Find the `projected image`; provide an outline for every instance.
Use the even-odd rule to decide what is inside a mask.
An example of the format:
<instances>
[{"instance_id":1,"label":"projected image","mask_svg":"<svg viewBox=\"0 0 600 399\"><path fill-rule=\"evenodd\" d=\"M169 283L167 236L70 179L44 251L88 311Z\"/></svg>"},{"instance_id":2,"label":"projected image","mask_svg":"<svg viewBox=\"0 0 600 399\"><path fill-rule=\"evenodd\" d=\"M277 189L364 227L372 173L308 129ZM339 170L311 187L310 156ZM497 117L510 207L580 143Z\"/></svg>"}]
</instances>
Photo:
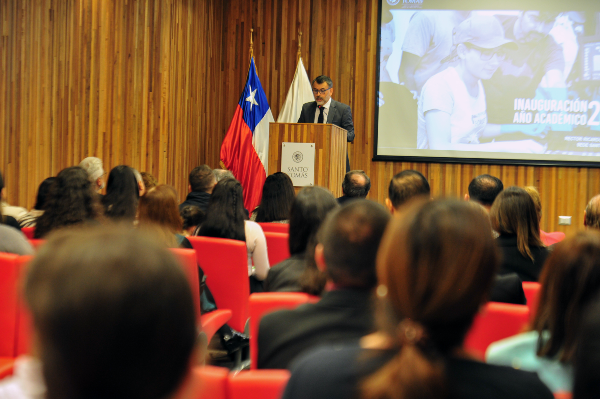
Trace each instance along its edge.
<instances>
[{"instance_id":1,"label":"projected image","mask_svg":"<svg viewBox=\"0 0 600 399\"><path fill-rule=\"evenodd\" d=\"M476 11L384 9L382 13L379 68L380 72L378 99L379 110L377 155L421 157L444 157L600 162L600 13L528 11Z\"/></svg>"}]
</instances>

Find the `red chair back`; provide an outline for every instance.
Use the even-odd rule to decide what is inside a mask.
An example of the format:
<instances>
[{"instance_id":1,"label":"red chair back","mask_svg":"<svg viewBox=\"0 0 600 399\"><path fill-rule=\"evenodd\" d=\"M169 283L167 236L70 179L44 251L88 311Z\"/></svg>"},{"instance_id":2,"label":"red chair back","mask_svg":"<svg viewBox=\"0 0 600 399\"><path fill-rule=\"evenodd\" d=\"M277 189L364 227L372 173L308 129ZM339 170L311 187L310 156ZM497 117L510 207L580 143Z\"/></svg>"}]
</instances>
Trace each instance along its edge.
<instances>
[{"instance_id":1,"label":"red chair back","mask_svg":"<svg viewBox=\"0 0 600 399\"><path fill-rule=\"evenodd\" d=\"M27 239L34 239L35 226L31 226L33 227L22 227L21 229L22 233L26 236Z\"/></svg>"},{"instance_id":2,"label":"red chair back","mask_svg":"<svg viewBox=\"0 0 600 399\"><path fill-rule=\"evenodd\" d=\"M272 266L290 257L289 246L289 233L283 233L265 232L265 236L267 244L269 263Z\"/></svg>"},{"instance_id":3,"label":"red chair back","mask_svg":"<svg viewBox=\"0 0 600 399\"><path fill-rule=\"evenodd\" d=\"M252 370L257 369L258 351L258 347L257 343L258 335L258 328L261 318L266 314L281 309L293 309L300 305L310 301L310 297L307 293L279 292L274 293L257 293L250 295L250 351L251 361L250 365Z\"/></svg>"},{"instance_id":4,"label":"red chair back","mask_svg":"<svg viewBox=\"0 0 600 399\"><path fill-rule=\"evenodd\" d=\"M241 372L234 376L229 376L228 391L228 399L280 399L282 396L290 376L289 370L252 370L250 371Z\"/></svg>"},{"instance_id":5,"label":"red chair back","mask_svg":"<svg viewBox=\"0 0 600 399\"><path fill-rule=\"evenodd\" d=\"M262 228L264 233L265 232L285 233L289 234L289 223L258 223Z\"/></svg>"},{"instance_id":6,"label":"red chair back","mask_svg":"<svg viewBox=\"0 0 600 399\"><path fill-rule=\"evenodd\" d=\"M18 314L18 284L19 270L17 261L19 256L14 254L0 253L0 357L14 357L16 348L16 337Z\"/></svg>"},{"instance_id":7,"label":"red chair back","mask_svg":"<svg viewBox=\"0 0 600 399\"><path fill-rule=\"evenodd\" d=\"M197 263L196 254L194 250L188 249L174 248L172 251L182 266L185 272L189 282L197 318L199 322L201 314L199 283L199 273Z\"/></svg>"},{"instance_id":8,"label":"red chair back","mask_svg":"<svg viewBox=\"0 0 600 399\"><path fill-rule=\"evenodd\" d=\"M529 319L529 310L527 306L502 303L488 302L482 312L477 315L466 337L464 345L467 350L481 359L484 359L487 348L491 343L517 334L523 331Z\"/></svg>"},{"instance_id":9,"label":"red chair back","mask_svg":"<svg viewBox=\"0 0 600 399\"><path fill-rule=\"evenodd\" d=\"M525 295L527 302L527 306L530 312L530 320L533 320L536 314L538 308L539 302L539 296L540 292L541 284L537 282L523 282L522 284Z\"/></svg>"},{"instance_id":10,"label":"red chair back","mask_svg":"<svg viewBox=\"0 0 600 399\"><path fill-rule=\"evenodd\" d=\"M25 303L22 295L19 295L18 299L16 341L16 351L15 356L17 356L29 353L31 341L31 336L32 326L30 313ZM33 258L33 256L21 256L16 260L20 278L23 279L27 270L27 266Z\"/></svg>"},{"instance_id":11,"label":"red chair back","mask_svg":"<svg viewBox=\"0 0 600 399\"><path fill-rule=\"evenodd\" d=\"M39 248L47 241L44 239L28 239L29 243L31 244L35 251L39 250Z\"/></svg>"},{"instance_id":12,"label":"red chair back","mask_svg":"<svg viewBox=\"0 0 600 399\"><path fill-rule=\"evenodd\" d=\"M206 237L187 237L195 250L198 263L207 277L206 282L212 294L219 309L228 309L232 311L232 317L229 322L230 327L238 331L243 332L249 316L249 310L248 306L249 294L248 261L246 243L238 240Z\"/></svg>"},{"instance_id":13,"label":"red chair back","mask_svg":"<svg viewBox=\"0 0 600 399\"><path fill-rule=\"evenodd\" d=\"M205 366L201 367L195 367L193 371L193 377L196 387L195 391L197 394L192 397L199 399L227 399L228 380L229 370L225 368L212 366Z\"/></svg>"},{"instance_id":14,"label":"red chair back","mask_svg":"<svg viewBox=\"0 0 600 399\"><path fill-rule=\"evenodd\" d=\"M206 337L207 345L211 340L214 334L231 318L232 314L231 310L225 309L218 309L201 316L201 329Z\"/></svg>"}]
</instances>

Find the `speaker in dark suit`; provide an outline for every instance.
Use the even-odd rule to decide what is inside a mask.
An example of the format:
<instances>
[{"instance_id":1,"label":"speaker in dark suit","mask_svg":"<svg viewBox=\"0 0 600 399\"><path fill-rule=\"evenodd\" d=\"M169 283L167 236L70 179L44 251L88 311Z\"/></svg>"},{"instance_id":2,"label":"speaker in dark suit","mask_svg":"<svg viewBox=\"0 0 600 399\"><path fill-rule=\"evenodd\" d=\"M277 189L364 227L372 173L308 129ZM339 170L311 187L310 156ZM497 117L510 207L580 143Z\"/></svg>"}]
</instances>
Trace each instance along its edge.
<instances>
[{"instance_id":1,"label":"speaker in dark suit","mask_svg":"<svg viewBox=\"0 0 600 399\"><path fill-rule=\"evenodd\" d=\"M353 142L355 136L351 110L349 106L340 102L333 100L331 97L333 93L333 81L328 77L323 75L316 77L312 84L313 92L316 101L305 103L302 108L298 123L326 123L335 125L347 130L347 142ZM350 171L349 159L347 154L347 172Z\"/></svg>"}]
</instances>

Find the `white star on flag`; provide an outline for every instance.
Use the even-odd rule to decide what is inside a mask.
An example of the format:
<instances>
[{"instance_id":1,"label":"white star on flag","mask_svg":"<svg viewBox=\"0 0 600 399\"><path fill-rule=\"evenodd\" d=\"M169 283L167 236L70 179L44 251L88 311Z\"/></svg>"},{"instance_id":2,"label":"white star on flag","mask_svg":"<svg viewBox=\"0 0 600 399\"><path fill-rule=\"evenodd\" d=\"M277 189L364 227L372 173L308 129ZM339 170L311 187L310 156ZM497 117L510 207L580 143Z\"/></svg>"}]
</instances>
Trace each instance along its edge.
<instances>
[{"instance_id":1,"label":"white star on flag","mask_svg":"<svg viewBox=\"0 0 600 399\"><path fill-rule=\"evenodd\" d=\"M245 101L250 102L250 109L252 112L252 106L253 104L258 106L259 104L255 101L255 97L257 90L256 88L253 92L250 85L249 86L250 96L248 96L245 100Z\"/></svg>"}]
</instances>

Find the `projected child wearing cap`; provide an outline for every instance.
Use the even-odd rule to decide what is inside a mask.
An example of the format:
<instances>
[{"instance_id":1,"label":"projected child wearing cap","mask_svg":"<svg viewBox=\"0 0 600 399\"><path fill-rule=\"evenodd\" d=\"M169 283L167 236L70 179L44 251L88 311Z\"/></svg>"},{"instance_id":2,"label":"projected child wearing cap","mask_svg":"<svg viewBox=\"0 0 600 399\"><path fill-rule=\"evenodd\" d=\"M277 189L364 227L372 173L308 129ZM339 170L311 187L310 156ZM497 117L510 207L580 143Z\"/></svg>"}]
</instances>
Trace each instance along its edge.
<instances>
[{"instance_id":1,"label":"projected child wearing cap","mask_svg":"<svg viewBox=\"0 0 600 399\"><path fill-rule=\"evenodd\" d=\"M441 62L458 60L458 64L447 68L429 79L423 87L418 104L418 126L417 145L419 149L504 152L518 152L541 153L546 148L534 140L526 140L480 143L480 137L494 137L500 135L500 125L487 124L487 112L485 94L481 80L489 79L498 68L505 55L505 48L510 47L516 48L516 44L505 38L503 29L499 21L491 16L476 15L469 18L456 27L453 33L454 51Z\"/></svg>"}]
</instances>

